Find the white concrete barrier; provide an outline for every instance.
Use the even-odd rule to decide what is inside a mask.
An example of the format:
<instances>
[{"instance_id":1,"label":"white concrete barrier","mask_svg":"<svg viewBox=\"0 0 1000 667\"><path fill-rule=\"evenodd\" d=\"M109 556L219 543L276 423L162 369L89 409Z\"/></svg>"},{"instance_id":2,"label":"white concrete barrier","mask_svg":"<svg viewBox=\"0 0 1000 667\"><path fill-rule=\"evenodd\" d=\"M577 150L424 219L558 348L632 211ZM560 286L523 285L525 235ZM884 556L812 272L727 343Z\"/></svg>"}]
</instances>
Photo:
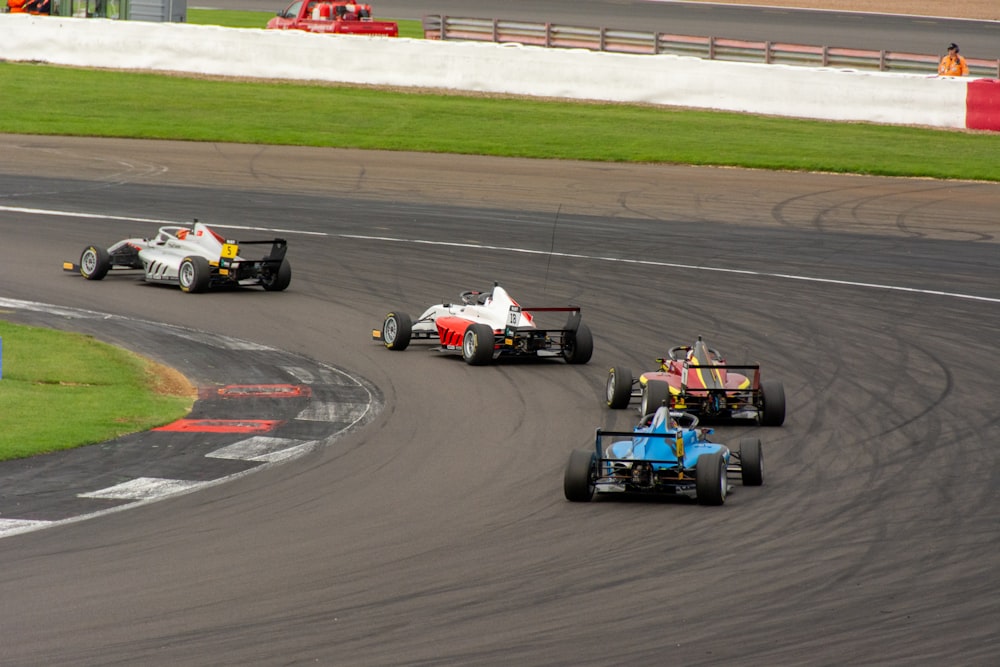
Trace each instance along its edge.
<instances>
[{"instance_id":1,"label":"white concrete barrier","mask_svg":"<svg viewBox=\"0 0 1000 667\"><path fill-rule=\"evenodd\" d=\"M102 68L187 72L202 74L431 88L618 102L634 102L815 119L958 128L966 128L967 80L908 74L852 71L713 61L670 55L632 55L475 42L449 42L229 28L182 24L137 22L2 14L0 18L0 59Z\"/></svg>"}]
</instances>

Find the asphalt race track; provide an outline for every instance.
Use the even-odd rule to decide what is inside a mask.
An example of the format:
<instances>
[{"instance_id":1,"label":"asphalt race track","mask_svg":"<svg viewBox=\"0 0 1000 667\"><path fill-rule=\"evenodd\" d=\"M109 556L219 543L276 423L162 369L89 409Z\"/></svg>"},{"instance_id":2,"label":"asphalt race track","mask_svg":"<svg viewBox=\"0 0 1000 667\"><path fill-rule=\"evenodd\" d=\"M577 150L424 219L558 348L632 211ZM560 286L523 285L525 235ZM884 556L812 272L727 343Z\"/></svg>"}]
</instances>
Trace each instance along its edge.
<instances>
[{"instance_id":1,"label":"asphalt race track","mask_svg":"<svg viewBox=\"0 0 1000 667\"><path fill-rule=\"evenodd\" d=\"M910 16L879 12L893 12L896 8L893 3L872 4L869 12L855 12L740 5L721 3L626 0L509 0L498 3L487 0L377 0L370 3L377 17L418 20L427 15L485 18L569 26L593 27L725 38L943 55L946 44L958 41L965 56L991 59L999 57L1000 22L925 16ZM211 0L206 3L216 8L276 12L290 4L290 0ZM947 4L933 7L946 16L951 9ZM837 0L829 0L827 6L837 9ZM815 0L803 0L803 5L817 4Z\"/></svg>"},{"instance_id":2,"label":"asphalt race track","mask_svg":"<svg viewBox=\"0 0 1000 667\"><path fill-rule=\"evenodd\" d=\"M634 166L315 149L10 136L0 136L0 296L160 322L273 347L355 375L379 390L382 407L369 423L286 463L154 503L0 539L3 665L225 665L994 664L1000 653L996 592L1000 567L1000 424L994 399L1000 325L1000 185L669 166ZM737 363L758 361L766 377L784 382L789 410L783 428L719 426L719 441L759 433L767 463L763 488L735 487L724 508L686 502L564 501L561 475L570 450L588 446L595 427L628 428L634 415L602 406L603 383L610 364L646 371L669 346L691 342L699 334ZM596 340L591 364L509 363L477 368L417 347L395 354L370 341L370 331L390 308L411 312L498 280L525 305L579 304ZM86 244L154 233L159 222L192 220L234 227L233 236L288 237L293 279L288 291L188 294L122 276L91 283L60 271ZM162 341L155 331L132 341L154 355ZM9 493L10 478L0 465L0 493Z\"/></svg>"}]
</instances>

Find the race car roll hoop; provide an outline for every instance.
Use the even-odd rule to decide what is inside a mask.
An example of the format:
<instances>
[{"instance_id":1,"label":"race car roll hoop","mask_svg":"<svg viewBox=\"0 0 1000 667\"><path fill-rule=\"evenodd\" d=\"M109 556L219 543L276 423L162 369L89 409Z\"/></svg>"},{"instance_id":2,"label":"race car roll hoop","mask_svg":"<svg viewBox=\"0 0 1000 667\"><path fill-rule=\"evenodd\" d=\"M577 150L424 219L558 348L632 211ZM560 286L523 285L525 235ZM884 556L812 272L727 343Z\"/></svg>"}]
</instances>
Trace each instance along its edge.
<instances>
[{"instance_id":1,"label":"race car roll hoop","mask_svg":"<svg viewBox=\"0 0 1000 667\"><path fill-rule=\"evenodd\" d=\"M391 350L404 351L413 339L438 342L437 351L460 352L466 362L473 365L484 365L502 356L525 357L559 357L571 364L586 364L593 354L593 339L590 330L581 320L580 308L576 306L542 307L522 307L496 282L488 292L469 291L463 292L458 303L443 303L430 306L415 322L406 312L394 311L387 314L380 329L372 329L372 337ZM542 328L536 323L534 313L562 312L569 313L566 322L561 328Z\"/></svg>"},{"instance_id":2,"label":"race car roll hoop","mask_svg":"<svg viewBox=\"0 0 1000 667\"><path fill-rule=\"evenodd\" d=\"M259 286L268 291L284 291L291 282L291 266L286 258L287 242L281 238L240 242L225 238L196 219L190 227L172 225L160 227L154 238L126 238L106 248L95 244L87 246L81 254L79 264L64 261L63 270L80 273L87 280L103 280L110 272L142 270L145 282L178 285L183 292L195 293L221 287ZM249 258L240 254L241 248L254 245L270 245L269 253L259 258Z\"/></svg>"}]
</instances>

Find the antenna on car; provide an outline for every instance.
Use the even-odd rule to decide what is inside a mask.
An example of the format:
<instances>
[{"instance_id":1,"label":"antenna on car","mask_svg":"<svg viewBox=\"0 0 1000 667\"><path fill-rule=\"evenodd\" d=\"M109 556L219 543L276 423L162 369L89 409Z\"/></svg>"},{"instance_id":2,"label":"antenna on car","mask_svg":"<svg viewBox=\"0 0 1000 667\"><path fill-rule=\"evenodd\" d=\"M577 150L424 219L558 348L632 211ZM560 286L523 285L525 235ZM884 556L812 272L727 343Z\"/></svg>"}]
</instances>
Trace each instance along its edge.
<instances>
[{"instance_id":1,"label":"antenna on car","mask_svg":"<svg viewBox=\"0 0 1000 667\"><path fill-rule=\"evenodd\" d=\"M543 292L547 291L547 280L552 257L554 252L554 246L558 221L561 210L561 202L557 209L556 215L554 220L550 242L550 249L548 256L544 280L543 281Z\"/></svg>"}]
</instances>

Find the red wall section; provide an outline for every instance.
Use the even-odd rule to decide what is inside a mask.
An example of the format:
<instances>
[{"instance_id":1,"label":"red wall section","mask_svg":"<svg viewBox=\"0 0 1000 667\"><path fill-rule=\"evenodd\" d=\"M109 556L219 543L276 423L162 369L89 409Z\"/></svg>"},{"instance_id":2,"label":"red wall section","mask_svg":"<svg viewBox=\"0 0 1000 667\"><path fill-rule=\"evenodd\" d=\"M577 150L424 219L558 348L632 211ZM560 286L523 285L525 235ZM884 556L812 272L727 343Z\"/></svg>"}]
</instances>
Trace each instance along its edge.
<instances>
[{"instance_id":1,"label":"red wall section","mask_svg":"<svg viewBox=\"0 0 1000 667\"><path fill-rule=\"evenodd\" d=\"M971 129L1000 131L1000 79L982 79L968 82L966 105L966 128Z\"/></svg>"}]
</instances>

